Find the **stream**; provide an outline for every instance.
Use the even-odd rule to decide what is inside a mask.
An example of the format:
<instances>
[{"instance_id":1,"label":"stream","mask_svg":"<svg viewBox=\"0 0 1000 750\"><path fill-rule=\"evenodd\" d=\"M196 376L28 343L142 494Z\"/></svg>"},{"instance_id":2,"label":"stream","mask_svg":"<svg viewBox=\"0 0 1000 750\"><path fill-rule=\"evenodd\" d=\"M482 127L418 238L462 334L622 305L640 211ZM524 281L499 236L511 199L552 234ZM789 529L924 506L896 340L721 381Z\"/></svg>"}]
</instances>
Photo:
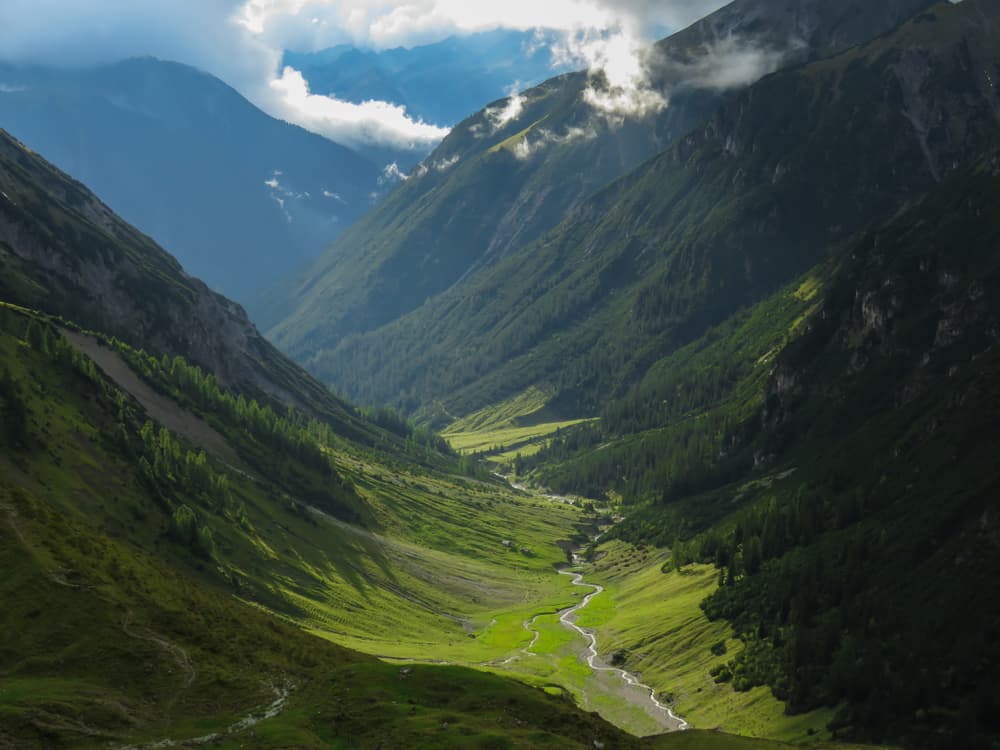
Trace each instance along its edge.
<instances>
[{"instance_id":1,"label":"stream","mask_svg":"<svg viewBox=\"0 0 1000 750\"><path fill-rule=\"evenodd\" d=\"M666 724L674 730L686 730L691 726L672 711L670 707L658 700L654 689L638 680L634 675L625 670L605 665L598 655L596 634L577 625L575 621L577 613L588 605L593 598L604 590L603 586L583 581L583 573L561 570L560 574L571 576L573 585L588 587L592 589L579 603L562 611L559 618L561 624L579 633L587 642L587 663L591 670L617 673L626 684L647 692L649 700L658 712L662 713Z\"/></svg>"}]
</instances>

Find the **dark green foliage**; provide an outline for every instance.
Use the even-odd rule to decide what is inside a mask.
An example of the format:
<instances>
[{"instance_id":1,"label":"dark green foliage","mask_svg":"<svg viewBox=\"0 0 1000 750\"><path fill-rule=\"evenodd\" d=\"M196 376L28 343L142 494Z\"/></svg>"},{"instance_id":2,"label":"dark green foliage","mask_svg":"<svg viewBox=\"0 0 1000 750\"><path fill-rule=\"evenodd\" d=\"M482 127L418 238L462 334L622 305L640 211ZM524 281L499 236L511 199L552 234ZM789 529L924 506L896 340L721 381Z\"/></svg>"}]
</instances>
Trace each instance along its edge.
<instances>
[{"instance_id":1,"label":"dark green foliage","mask_svg":"<svg viewBox=\"0 0 1000 750\"><path fill-rule=\"evenodd\" d=\"M858 239L830 280L821 308L776 358L750 429L743 427L730 435L758 458L758 469L735 482L723 472L714 477L715 490L650 505L614 532L629 539L673 540L673 567L695 560L717 564L721 589L703 604L709 617L729 619L747 647L713 676L739 690L767 684L793 713L823 706L840 706L833 728L844 737L900 742L919 747L993 747L1000 730L991 676L1000 670L1000 602L991 583L1000 575L996 502L1000 479L995 450L1000 440L1000 362L995 321L1000 319L1000 271L995 254L1000 228L993 206L1000 198L992 153L932 193L913 211Z\"/></svg>"},{"instance_id":2,"label":"dark green foliage","mask_svg":"<svg viewBox=\"0 0 1000 750\"><path fill-rule=\"evenodd\" d=\"M725 142L731 122L703 124L728 96L685 78L683 71L703 64L720 38L733 37L748 45L784 50L786 64L828 55L887 31L933 0L903 0L890 9L857 0L842 0L834 11L814 2L785 4L740 0L660 43L650 59L652 83L666 91L671 105L642 118L611 117L588 104L587 90L604 82L582 73L557 77L524 93L520 113L497 126L498 102L456 126L419 172L343 235L314 267L280 291L288 309L270 335L311 370L363 403L390 403L426 418L442 412L463 416L542 382L556 387L576 416L595 413L605 398L670 349L691 340L726 313L774 288L776 275L789 272L777 262L798 255L797 237L776 237L765 197L775 163L731 171ZM787 110L807 101L830 101L810 90L761 103L767 115L790 126ZM683 143L700 138L704 129L717 137L686 170L655 154L677 143L680 162L690 160ZM717 231L729 213L753 216L741 231ZM811 18L808 38L789 49L788 39L800 37L803 16ZM782 150L746 146L778 160ZM705 244L712 253L706 263L698 259ZM743 101L731 110L744 120ZM611 183L638 166L639 170L615 185ZM750 284L741 276L750 259ZM741 189L734 200L727 196L734 184ZM801 201L787 210L794 218Z\"/></svg>"},{"instance_id":3,"label":"dark green foliage","mask_svg":"<svg viewBox=\"0 0 1000 750\"><path fill-rule=\"evenodd\" d=\"M235 395L222 389L215 377L188 363L180 357L158 359L114 340L114 345L136 371L156 387L205 416L237 445L244 458L272 482L294 490L301 499L346 520L363 521L363 505L350 483L337 473L326 450L338 444L339 439L328 424L304 417L298 410L285 409L280 413L240 394ZM184 453L165 430L157 431L148 423L143 429L143 443L154 477L166 477L172 482L180 482L186 491L213 493L215 506L225 508L229 503L224 476L216 475L207 466L204 454Z\"/></svg>"},{"instance_id":4,"label":"dark green foliage","mask_svg":"<svg viewBox=\"0 0 1000 750\"><path fill-rule=\"evenodd\" d=\"M225 512L236 513L238 509L229 488L229 480L225 474L216 472L209 463L203 450L196 452L185 448L169 430L162 428L158 429L148 420L139 432L142 447L139 453L139 464L151 490L172 495L179 493L185 497L199 498L204 506L221 513ZM194 525L178 522L178 512L184 520L192 511L185 505L179 505L173 517L176 532L183 527L180 537L183 541L193 544L196 540ZM124 431L127 436L127 427L122 425Z\"/></svg>"},{"instance_id":5,"label":"dark green foliage","mask_svg":"<svg viewBox=\"0 0 1000 750\"><path fill-rule=\"evenodd\" d=\"M15 381L9 371L4 368L0 374L0 444L9 449L16 449L26 447L29 439L29 429L28 412L20 385Z\"/></svg>"},{"instance_id":6,"label":"dark green foliage","mask_svg":"<svg viewBox=\"0 0 1000 750\"><path fill-rule=\"evenodd\" d=\"M444 454L454 454L449 444L439 435L432 430L416 424L394 409L388 407L362 408L361 415L370 422L406 440L411 449L420 446L433 451Z\"/></svg>"}]
</instances>

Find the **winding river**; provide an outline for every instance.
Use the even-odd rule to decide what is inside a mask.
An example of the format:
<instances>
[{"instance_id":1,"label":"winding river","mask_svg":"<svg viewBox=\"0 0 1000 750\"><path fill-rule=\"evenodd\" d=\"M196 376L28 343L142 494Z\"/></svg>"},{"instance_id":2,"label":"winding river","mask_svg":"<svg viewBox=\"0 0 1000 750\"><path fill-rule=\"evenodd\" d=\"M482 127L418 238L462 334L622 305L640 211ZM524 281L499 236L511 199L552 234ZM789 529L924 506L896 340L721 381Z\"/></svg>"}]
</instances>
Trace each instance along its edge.
<instances>
[{"instance_id":1,"label":"winding river","mask_svg":"<svg viewBox=\"0 0 1000 750\"><path fill-rule=\"evenodd\" d=\"M583 636L587 643L586 660L589 667L596 672L616 672L628 686L648 692L648 697L656 712L660 713L666 725L675 730L686 730L691 726L672 711L670 707L658 700L654 689L638 680L634 675L625 670L605 665L601 660L598 654L596 637L594 633L575 624L577 613L588 605L593 598L604 590L603 586L583 581L583 573L561 570L559 573L573 577L572 583L577 586L588 587L592 589L579 603L562 611L559 618L561 624Z\"/></svg>"}]
</instances>

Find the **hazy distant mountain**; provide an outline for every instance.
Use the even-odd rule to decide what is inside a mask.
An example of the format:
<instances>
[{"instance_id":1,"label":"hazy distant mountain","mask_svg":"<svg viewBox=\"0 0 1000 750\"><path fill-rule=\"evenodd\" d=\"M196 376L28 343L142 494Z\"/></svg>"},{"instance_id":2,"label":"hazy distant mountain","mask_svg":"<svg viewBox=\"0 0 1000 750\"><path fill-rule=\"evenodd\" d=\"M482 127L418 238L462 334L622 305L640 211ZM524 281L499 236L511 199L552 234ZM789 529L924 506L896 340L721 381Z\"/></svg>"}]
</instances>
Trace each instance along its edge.
<instances>
[{"instance_id":1,"label":"hazy distant mountain","mask_svg":"<svg viewBox=\"0 0 1000 750\"><path fill-rule=\"evenodd\" d=\"M371 206L379 169L347 148L265 114L220 80L184 65L145 58L83 71L59 71L0 64L0 125L90 187L117 212L172 251L188 270L241 301L259 286L316 255L351 222Z\"/></svg>"},{"instance_id":2,"label":"hazy distant mountain","mask_svg":"<svg viewBox=\"0 0 1000 750\"><path fill-rule=\"evenodd\" d=\"M378 51L360 49L349 45L341 45L313 53L285 53L284 63L301 71L314 92L356 103L371 99L389 101L406 107L411 116L442 126L453 125L490 102L509 93L512 87L525 88L553 76L550 46L532 32L501 30L460 37L451 37L435 44Z\"/></svg>"}]
</instances>

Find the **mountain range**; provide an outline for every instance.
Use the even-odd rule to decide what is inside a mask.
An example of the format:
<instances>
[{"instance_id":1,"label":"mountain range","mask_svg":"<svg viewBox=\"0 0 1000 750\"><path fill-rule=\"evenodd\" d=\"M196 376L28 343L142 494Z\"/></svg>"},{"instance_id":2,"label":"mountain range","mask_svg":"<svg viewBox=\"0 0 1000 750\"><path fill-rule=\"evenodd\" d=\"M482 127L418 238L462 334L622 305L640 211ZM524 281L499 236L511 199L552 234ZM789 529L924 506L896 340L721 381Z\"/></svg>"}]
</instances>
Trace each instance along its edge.
<instances>
[{"instance_id":1,"label":"mountain range","mask_svg":"<svg viewBox=\"0 0 1000 750\"><path fill-rule=\"evenodd\" d=\"M0 120L6 129L91 188L118 213L174 253L188 269L219 290L242 301L283 273L314 258L326 244L372 205L382 167L326 139L266 115L220 80L184 65L147 58L131 60L88 70L55 70L0 64Z\"/></svg>"},{"instance_id":2,"label":"mountain range","mask_svg":"<svg viewBox=\"0 0 1000 750\"><path fill-rule=\"evenodd\" d=\"M994 212L999 128L997 11L993 3L958 3L874 6L821 3L733 4L660 44L648 63L654 87L672 106L565 141L567 112L588 123L602 82L584 74L565 75L524 93L517 119L478 146L477 137L513 100L501 101L460 124L426 163L428 174L409 181L335 243L307 275L277 291L288 306L269 335L316 374L362 402L392 403L531 483L623 503L625 519L610 535L621 542L668 546L674 572L708 563L720 569L718 590L701 603L709 618L730 622L742 649L713 673L740 693L768 686L792 714L836 706L830 726L842 736L923 745L989 746L995 708L982 680L997 664L989 639L997 622L997 599L987 592L997 561L991 500L996 484L992 414ZM754 52L781 50L767 71L720 91L695 87L690 76L709 67L719 41ZM650 646L658 631L613 620L606 630L631 668L654 671L667 646ZM646 133L646 155L623 159L613 133L635 148ZM652 135L667 121L682 130L654 148ZM949 699L930 699L945 673ZM890 701L870 679L884 673Z\"/></svg>"},{"instance_id":3,"label":"mountain range","mask_svg":"<svg viewBox=\"0 0 1000 750\"><path fill-rule=\"evenodd\" d=\"M822 57L886 31L928 3L916 0L887 8L851 3L830 14L824 3L734 3L658 44L647 56L648 88L638 94L605 91L606 82L581 73L555 78L516 97L497 102L459 124L412 178L335 242L311 268L250 304L253 314L280 346L328 382L343 382L351 395L364 400L397 399L409 385L393 383L384 391L354 391L354 354L341 350L348 346L383 351L379 340L425 303L443 302L442 293L459 294L493 272L497 262L555 230L594 193L683 138L737 90L775 68L813 57ZM625 117L615 109L637 97L640 101L639 117ZM744 79L722 80L714 72L739 66ZM612 97L612 103L599 105L601 92ZM379 370L396 370L398 365L386 362Z\"/></svg>"},{"instance_id":4,"label":"mountain range","mask_svg":"<svg viewBox=\"0 0 1000 750\"><path fill-rule=\"evenodd\" d=\"M998 742L1000 520L996 509L1000 404L1000 213L1000 7L990 0L902 0L876 5L848 0L737 0L643 53L644 80L624 84L596 71L562 74L468 115L410 175L338 238L312 266L251 297L251 317L68 175L11 135L0 131L0 548L6 574L0 584L0 747L507 748L855 748L857 744L989 750ZM200 76L219 101L221 84L179 65L137 60L104 70L47 76ZM106 124L120 132L140 100L130 95ZM38 112L73 97L63 91L37 98ZM446 61L462 56L453 39L438 50ZM368 71L398 51L357 63ZM156 110L169 122L192 109ZM234 132L258 115L241 109Z\"/></svg>"}]
</instances>

